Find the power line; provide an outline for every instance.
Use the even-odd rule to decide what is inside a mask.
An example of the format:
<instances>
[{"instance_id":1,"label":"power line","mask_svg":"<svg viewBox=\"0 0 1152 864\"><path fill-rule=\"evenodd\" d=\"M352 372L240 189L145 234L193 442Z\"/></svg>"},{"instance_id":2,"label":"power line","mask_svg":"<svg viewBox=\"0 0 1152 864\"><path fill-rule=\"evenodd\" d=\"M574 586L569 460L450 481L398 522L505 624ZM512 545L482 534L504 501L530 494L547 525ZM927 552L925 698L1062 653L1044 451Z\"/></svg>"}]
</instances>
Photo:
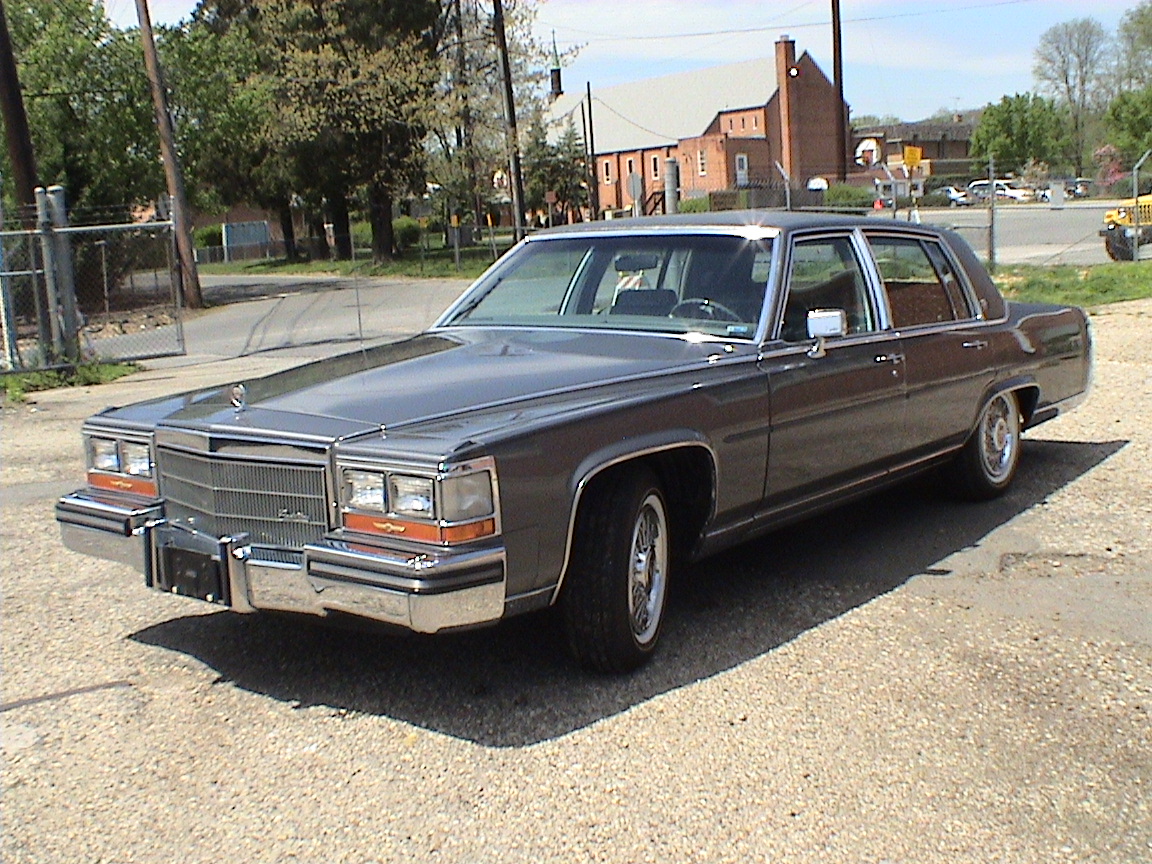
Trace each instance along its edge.
<instances>
[{"instance_id":1,"label":"power line","mask_svg":"<svg viewBox=\"0 0 1152 864\"><path fill-rule=\"evenodd\" d=\"M546 27L558 27L563 30L592 37L598 42L624 42L653 41L728 35L736 35L767 32L781 28L798 29L830 26L831 19L805 23L776 23L751 27L669 34L622 36L540 22ZM997 0L992 2L871 16L863 16L844 19L844 23L865 23L942 14L1035 3L1040 0ZM792 14L810 3L805 3L783 14ZM568 39L566 44L580 44Z\"/></svg>"}]
</instances>

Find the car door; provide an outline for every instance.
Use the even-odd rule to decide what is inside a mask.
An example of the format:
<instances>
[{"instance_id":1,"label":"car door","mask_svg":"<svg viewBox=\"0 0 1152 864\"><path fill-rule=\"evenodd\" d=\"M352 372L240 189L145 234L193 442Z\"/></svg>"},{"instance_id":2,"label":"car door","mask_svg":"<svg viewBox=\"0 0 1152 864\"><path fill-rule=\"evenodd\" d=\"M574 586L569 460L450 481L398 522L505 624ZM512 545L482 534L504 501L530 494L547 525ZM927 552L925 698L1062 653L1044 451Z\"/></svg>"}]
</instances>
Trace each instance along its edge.
<instances>
[{"instance_id":1,"label":"car door","mask_svg":"<svg viewBox=\"0 0 1152 864\"><path fill-rule=\"evenodd\" d=\"M931 237L901 235L878 230L866 232L883 284L892 324L901 338L907 388L906 449L911 459L960 443L968 433L992 375L992 349L986 323L978 316L978 305L960 279L958 270L940 243Z\"/></svg>"},{"instance_id":2,"label":"car door","mask_svg":"<svg viewBox=\"0 0 1152 864\"><path fill-rule=\"evenodd\" d=\"M772 407L766 499L767 509L812 498L882 470L898 460L904 440L904 363L898 337L888 328L885 313L866 274L867 247L860 235L848 231L793 237L785 266L775 339L766 344L761 364L769 380ZM810 310L844 310L848 331L819 345L807 335L807 315Z\"/></svg>"}]
</instances>

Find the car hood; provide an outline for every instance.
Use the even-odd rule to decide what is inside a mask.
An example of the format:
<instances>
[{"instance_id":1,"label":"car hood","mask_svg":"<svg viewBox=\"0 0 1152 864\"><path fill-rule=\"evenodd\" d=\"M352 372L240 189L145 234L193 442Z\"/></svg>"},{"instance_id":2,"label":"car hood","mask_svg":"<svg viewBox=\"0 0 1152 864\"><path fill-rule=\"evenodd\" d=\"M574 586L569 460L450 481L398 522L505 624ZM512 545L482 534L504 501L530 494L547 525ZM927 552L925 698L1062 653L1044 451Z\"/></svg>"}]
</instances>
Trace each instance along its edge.
<instances>
[{"instance_id":1,"label":"car hood","mask_svg":"<svg viewBox=\"0 0 1152 864\"><path fill-rule=\"evenodd\" d=\"M386 429L390 431L418 424L556 395L569 406L583 396L594 402L600 388L640 378L700 367L735 350L728 343L666 335L590 331L452 328L316 362L245 382L241 407L234 406L234 384L112 410L109 415L124 423L249 435L261 432L330 441Z\"/></svg>"}]
</instances>

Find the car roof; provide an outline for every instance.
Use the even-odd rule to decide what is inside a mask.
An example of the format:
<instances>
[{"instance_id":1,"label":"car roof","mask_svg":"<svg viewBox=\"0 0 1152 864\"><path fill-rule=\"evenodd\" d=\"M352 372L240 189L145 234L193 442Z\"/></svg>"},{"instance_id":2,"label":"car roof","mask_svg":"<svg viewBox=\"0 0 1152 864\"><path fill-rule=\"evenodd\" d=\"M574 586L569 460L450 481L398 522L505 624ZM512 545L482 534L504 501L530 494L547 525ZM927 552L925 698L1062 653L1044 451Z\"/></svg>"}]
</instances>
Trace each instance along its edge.
<instances>
[{"instance_id":1,"label":"car roof","mask_svg":"<svg viewBox=\"0 0 1152 864\"><path fill-rule=\"evenodd\" d=\"M894 227L874 218L840 213L767 210L737 210L702 213L685 213L634 218L601 220L554 227L534 232L533 236L547 236L591 232L627 232L631 230L649 230L661 227L687 231L696 228L740 228L755 227L788 231L803 229L857 227L886 228ZM899 223L900 228L919 228L908 223Z\"/></svg>"}]
</instances>

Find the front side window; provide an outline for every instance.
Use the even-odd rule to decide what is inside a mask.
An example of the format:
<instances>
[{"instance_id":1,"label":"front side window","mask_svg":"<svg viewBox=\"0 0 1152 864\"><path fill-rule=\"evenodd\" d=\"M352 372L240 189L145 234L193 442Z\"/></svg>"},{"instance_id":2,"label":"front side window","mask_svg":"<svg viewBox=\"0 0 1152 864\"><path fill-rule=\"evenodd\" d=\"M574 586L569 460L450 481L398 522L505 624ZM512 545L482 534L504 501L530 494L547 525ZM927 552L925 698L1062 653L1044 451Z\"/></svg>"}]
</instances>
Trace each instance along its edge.
<instances>
[{"instance_id":1,"label":"front side window","mask_svg":"<svg viewBox=\"0 0 1152 864\"><path fill-rule=\"evenodd\" d=\"M810 311L843 309L847 320L847 334L860 334L878 329L878 317L850 236L836 236L797 240L793 245L789 270L787 294L780 337L786 341L797 342L808 340L807 316Z\"/></svg>"},{"instance_id":2,"label":"front side window","mask_svg":"<svg viewBox=\"0 0 1152 864\"><path fill-rule=\"evenodd\" d=\"M894 327L903 328L947 322L972 317L973 311L954 271L943 252L934 241L869 234L869 240L884 286Z\"/></svg>"},{"instance_id":3,"label":"front side window","mask_svg":"<svg viewBox=\"0 0 1152 864\"><path fill-rule=\"evenodd\" d=\"M450 326L522 326L640 330L675 333L700 332L725 338L754 338L762 311L772 255L772 241L713 235L671 235L655 237L593 236L532 240L521 247L486 276L446 323Z\"/></svg>"}]
</instances>

